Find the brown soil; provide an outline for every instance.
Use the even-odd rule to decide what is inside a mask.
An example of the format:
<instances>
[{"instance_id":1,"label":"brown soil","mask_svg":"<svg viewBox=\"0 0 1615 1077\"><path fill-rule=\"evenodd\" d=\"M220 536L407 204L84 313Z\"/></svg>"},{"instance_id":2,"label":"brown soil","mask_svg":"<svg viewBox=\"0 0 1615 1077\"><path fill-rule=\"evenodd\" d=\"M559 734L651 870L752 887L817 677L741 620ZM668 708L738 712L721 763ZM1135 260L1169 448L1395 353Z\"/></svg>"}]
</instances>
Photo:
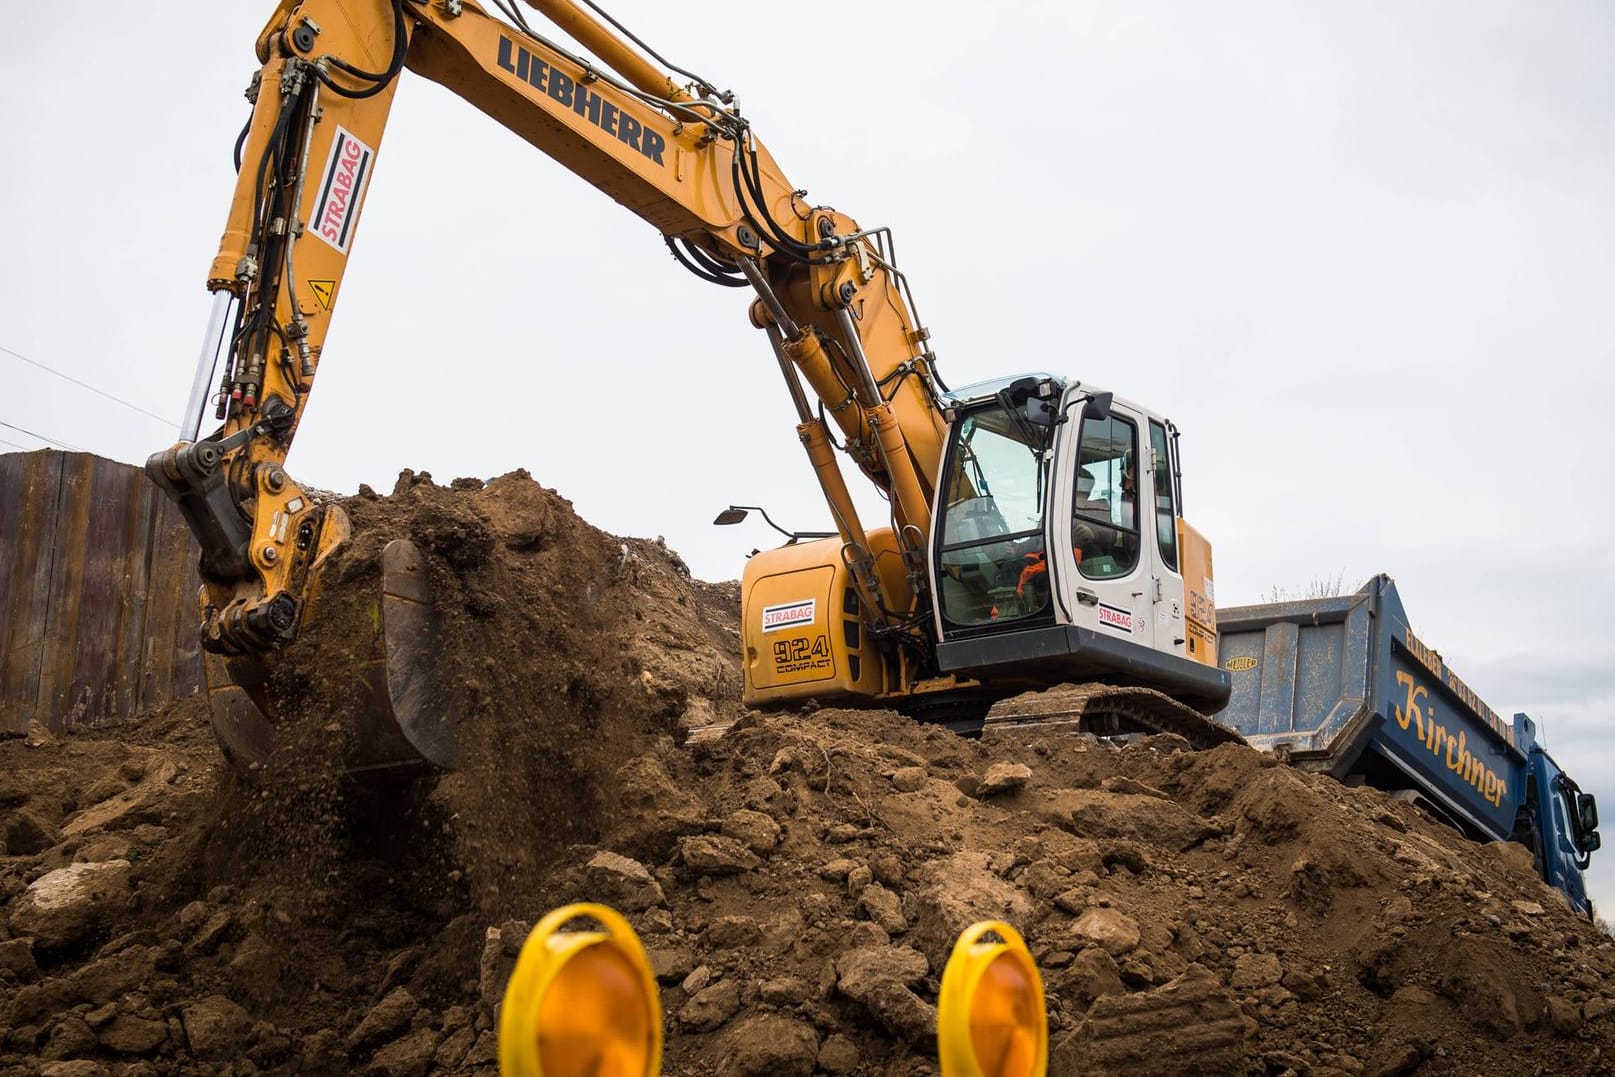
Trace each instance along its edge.
<instances>
[{"instance_id":1,"label":"brown soil","mask_svg":"<svg viewBox=\"0 0 1615 1077\"><path fill-rule=\"evenodd\" d=\"M1381 794L1298 773L1241 746L1194 753L1169 736L1118 746L1046 731L968 740L876 710L746 714L739 705L737 586L696 582L664 545L603 535L523 473L443 488L408 474L392 496L349 499L358 537L329 578L324 614L280 665L276 689L298 703L299 747L252 783L226 771L197 698L124 724L0 744L0 1074L495 1073L494 1005L529 922L566 900L604 900L625 910L643 937L662 985L669 1073L934 1074L934 1004L942 966L955 933L978 917L1009 919L1028 937L1048 985L1054 1073L1603 1074L1615 1057L1615 946L1537 882L1518 846L1475 846ZM432 782L351 783L320 764L338 752L381 545L406 534L428 552L467 766ZM686 744L686 729L735 720L723 737ZM69 876L77 897L51 909L41 895Z\"/></svg>"}]
</instances>

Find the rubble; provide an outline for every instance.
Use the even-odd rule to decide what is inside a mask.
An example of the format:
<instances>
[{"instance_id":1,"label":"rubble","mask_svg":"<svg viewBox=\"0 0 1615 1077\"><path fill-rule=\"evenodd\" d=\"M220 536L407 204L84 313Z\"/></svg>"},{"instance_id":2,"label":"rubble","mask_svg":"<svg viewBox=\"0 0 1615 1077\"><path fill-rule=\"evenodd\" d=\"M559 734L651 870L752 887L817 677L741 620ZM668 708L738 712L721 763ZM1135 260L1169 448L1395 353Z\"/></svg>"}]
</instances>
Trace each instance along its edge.
<instances>
[{"instance_id":1,"label":"rubble","mask_svg":"<svg viewBox=\"0 0 1615 1077\"><path fill-rule=\"evenodd\" d=\"M1024 764L999 762L990 765L975 790L976 795L983 798L1017 790L1025 786L1032 779L1032 770Z\"/></svg>"},{"instance_id":2,"label":"rubble","mask_svg":"<svg viewBox=\"0 0 1615 1077\"><path fill-rule=\"evenodd\" d=\"M936 1003L942 969L959 931L982 919L1006 920L1024 935L1046 979L1054 1073L1400 1074L1605 1072L1615 1056L1615 944L1542 887L1514 847L1472 845L1404 803L1285 768L1242 746L1195 753L1170 736L1121 745L1039 729L967 739L878 710L815 709L749 713L739 706L738 588L690 580L657 544L602 536L577 519L563 500L521 474L441 488L418 476L392 496L354 498L355 546L330 582L335 602L362 591L377 543L400 530L434 553L472 745L467 769L418 783L369 788L322 774L317 742L286 781L256 785L227 774L196 697L122 724L0 743L0 1077L143 1073L486 1075L497 1073L496 1008L530 924L560 903L599 899L620 908L641 934L662 996L668 1074L933 1074ZM344 623L290 656L286 675L316 711L343 646ZM723 734L686 741L690 725L733 722Z\"/></svg>"},{"instance_id":3,"label":"rubble","mask_svg":"<svg viewBox=\"0 0 1615 1077\"><path fill-rule=\"evenodd\" d=\"M62 949L84 941L98 931L104 931L107 920L126 910L133 902L130 861L120 860L76 863L45 873L28 886L10 908L10 928L16 934L34 938L36 946L47 949Z\"/></svg>"}]
</instances>

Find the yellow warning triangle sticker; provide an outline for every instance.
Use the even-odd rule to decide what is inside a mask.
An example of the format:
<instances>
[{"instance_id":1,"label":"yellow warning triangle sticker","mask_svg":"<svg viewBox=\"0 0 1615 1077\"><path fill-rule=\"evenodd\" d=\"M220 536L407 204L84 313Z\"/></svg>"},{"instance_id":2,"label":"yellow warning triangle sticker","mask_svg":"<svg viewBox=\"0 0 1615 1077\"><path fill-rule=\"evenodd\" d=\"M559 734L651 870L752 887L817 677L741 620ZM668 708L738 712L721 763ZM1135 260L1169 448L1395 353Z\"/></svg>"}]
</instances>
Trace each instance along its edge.
<instances>
[{"instance_id":1,"label":"yellow warning triangle sticker","mask_svg":"<svg viewBox=\"0 0 1615 1077\"><path fill-rule=\"evenodd\" d=\"M310 279L308 284L321 308L327 312L331 310L335 286L335 280L314 280Z\"/></svg>"}]
</instances>

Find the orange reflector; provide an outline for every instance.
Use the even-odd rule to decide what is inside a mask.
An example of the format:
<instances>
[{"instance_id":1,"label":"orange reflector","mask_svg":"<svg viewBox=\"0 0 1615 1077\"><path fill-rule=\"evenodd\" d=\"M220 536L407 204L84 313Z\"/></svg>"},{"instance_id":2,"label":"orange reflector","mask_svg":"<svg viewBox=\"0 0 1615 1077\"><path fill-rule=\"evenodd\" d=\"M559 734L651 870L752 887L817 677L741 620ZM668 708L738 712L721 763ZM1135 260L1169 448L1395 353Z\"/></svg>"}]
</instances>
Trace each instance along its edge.
<instances>
[{"instance_id":1,"label":"orange reflector","mask_svg":"<svg viewBox=\"0 0 1615 1077\"><path fill-rule=\"evenodd\" d=\"M1031 954L1015 929L999 921L983 921L968 928L957 940L942 978L938 1010L938 1046L942 1077L1046 1077L1048 1050L1047 1016L1041 978ZM999 941L983 941L990 935L996 935Z\"/></svg>"},{"instance_id":2,"label":"orange reflector","mask_svg":"<svg viewBox=\"0 0 1615 1077\"><path fill-rule=\"evenodd\" d=\"M658 990L642 945L627 920L607 906L576 903L551 912L534 929L523 946L504 996L499 1025L500 1073L506 1077L654 1077L661 1071L662 1017ZM604 931L562 931L568 923L584 918L596 921Z\"/></svg>"}]
</instances>

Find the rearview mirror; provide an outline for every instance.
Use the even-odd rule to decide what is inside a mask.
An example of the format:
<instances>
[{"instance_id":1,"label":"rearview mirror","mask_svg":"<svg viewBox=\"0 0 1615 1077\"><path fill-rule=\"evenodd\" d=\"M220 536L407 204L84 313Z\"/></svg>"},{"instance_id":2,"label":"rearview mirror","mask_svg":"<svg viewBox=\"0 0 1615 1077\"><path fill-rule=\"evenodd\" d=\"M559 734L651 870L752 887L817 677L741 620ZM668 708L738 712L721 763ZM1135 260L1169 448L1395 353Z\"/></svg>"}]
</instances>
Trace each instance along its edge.
<instances>
[{"instance_id":1,"label":"rearview mirror","mask_svg":"<svg viewBox=\"0 0 1615 1077\"><path fill-rule=\"evenodd\" d=\"M1598 827L1598 816L1595 798L1590 794L1577 794L1575 805L1579 830L1585 835L1593 835Z\"/></svg>"},{"instance_id":2,"label":"rearview mirror","mask_svg":"<svg viewBox=\"0 0 1615 1077\"><path fill-rule=\"evenodd\" d=\"M1094 394L1087 399L1083 407L1082 416L1086 419L1102 420L1109 417L1114 394L1108 391Z\"/></svg>"},{"instance_id":3,"label":"rearview mirror","mask_svg":"<svg viewBox=\"0 0 1615 1077\"><path fill-rule=\"evenodd\" d=\"M1024 403L1024 413L1028 422L1037 427L1048 427L1052 425L1055 419L1056 411L1054 404L1047 400L1036 397L1029 397Z\"/></svg>"},{"instance_id":4,"label":"rearview mirror","mask_svg":"<svg viewBox=\"0 0 1615 1077\"><path fill-rule=\"evenodd\" d=\"M748 510L732 506L719 513L712 523L716 525L731 525L741 522L747 518Z\"/></svg>"}]
</instances>

